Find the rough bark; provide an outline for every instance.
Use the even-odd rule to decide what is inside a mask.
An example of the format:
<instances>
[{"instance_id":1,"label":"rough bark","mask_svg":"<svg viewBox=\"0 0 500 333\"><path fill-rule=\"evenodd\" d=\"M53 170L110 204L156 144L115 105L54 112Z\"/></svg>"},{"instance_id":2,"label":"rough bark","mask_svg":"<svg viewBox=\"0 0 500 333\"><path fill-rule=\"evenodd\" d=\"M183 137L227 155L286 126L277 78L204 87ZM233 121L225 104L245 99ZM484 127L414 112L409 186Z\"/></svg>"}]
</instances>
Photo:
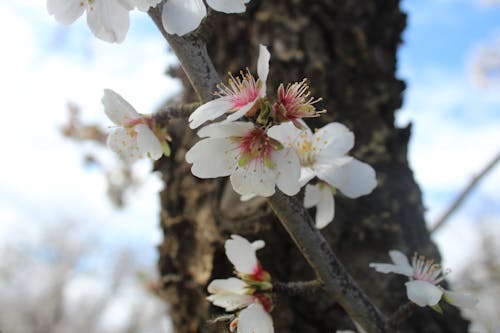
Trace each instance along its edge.
<instances>
[{"instance_id":1,"label":"rough bark","mask_svg":"<svg viewBox=\"0 0 500 333\"><path fill-rule=\"evenodd\" d=\"M253 0L244 15L218 15L209 38L209 52L222 78L226 71L237 72L246 66L255 71L259 43L268 45L272 55L267 94L273 95L279 83L299 81L304 77L309 78L314 96L323 97L322 107L329 111L326 115L309 123L318 127L327 122L340 121L356 133L355 157L372 165L377 172L378 188L371 195L354 200L336 194L336 216L334 222L322 231L341 260L358 283L387 316L407 301L402 277L379 274L368 268L368 262L388 260L387 251L394 248L410 254L414 251L439 259L439 254L426 229L420 192L407 161L407 146L412 128L395 128L393 115L401 105L404 83L395 77L397 50L405 24L405 16L401 11L397 0L376 1L330 0ZM252 239L265 239L267 246L258 253L264 266L278 281L301 281L315 278L313 273L263 199L256 199L243 205L226 185L226 179L201 180L192 176L184 158L185 153L196 140L193 133L187 129L185 121L177 120L170 125L174 142L172 156L159 161L156 166L163 176L165 187L161 194L161 225L165 238L159 247L160 257L158 264L162 279L162 294L171 307L170 313L177 332L227 332L226 324L208 325L205 320L223 311L210 306L206 299L206 284L213 278L229 278L232 269L223 252L223 241L234 232ZM336 302L321 294L293 296L278 295L273 316L276 332L325 333L354 326ZM401 332L466 332L467 324L452 307L445 307L445 315L440 315L429 309L419 309L401 328ZM184 100L195 101L196 97L185 77L186 88ZM178 76L183 77L181 72L173 70Z\"/></svg>"}]
</instances>

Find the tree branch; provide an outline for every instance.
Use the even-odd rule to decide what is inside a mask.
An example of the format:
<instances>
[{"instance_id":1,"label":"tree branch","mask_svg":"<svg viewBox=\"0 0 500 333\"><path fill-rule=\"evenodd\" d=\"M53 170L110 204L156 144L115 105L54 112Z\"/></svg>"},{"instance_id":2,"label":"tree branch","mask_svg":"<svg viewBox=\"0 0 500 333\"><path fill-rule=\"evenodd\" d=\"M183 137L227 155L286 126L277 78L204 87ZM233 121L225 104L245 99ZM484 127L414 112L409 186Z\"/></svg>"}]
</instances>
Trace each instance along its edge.
<instances>
[{"instance_id":1,"label":"tree branch","mask_svg":"<svg viewBox=\"0 0 500 333\"><path fill-rule=\"evenodd\" d=\"M192 112L202 104L195 101L195 103L182 104L174 105L170 105L163 107L157 112L153 116L155 123L156 124L161 127L165 127L168 123L169 120L174 119L186 118L187 119Z\"/></svg>"},{"instance_id":2,"label":"tree branch","mask_svg":"<svg viewBox=\"0 0 500 333\"><path fill-rule=\"evenodd\" d=\"M324 289L333 299L337 301L353 320L357 322L369 333L385 333L389 331L385 317L358 286L335 255L328 243L316 227L310 215L296 198L287 196L278 190L272 197L268 198L269 203L275 213L319 278L324 284Z\"/></svg>"},{"instance_id":3,"label":"tree branch","mask_svg":"<svg viewBox=\"0 0 500 333\"><path fill-rule=\"evenodd\" d=\"M440 216L430 229L430 233L434 232L442 226L448 219L461 205L465 199L472 191L476 186L494 167L498 163L500 159L500 152L498 152L496 156L484 167L478 175L473 177L466 187L462 190L458 196L445 212Z\"/></svg>"},{"instance_id":4,"label":"tree branch","mask_svg":"<svg viewBox=\"0 0 500 333\"><path fill-rule=\"evenodd\" d=\"M268 202L306 259L312 267L318 277L324 284L325 291L342 306L352 319L356 321L369 333L385 333L389 332L386 324L386 320L382 313L372 303L347 272L319 231L315 227L311 217L296 198L289 197L278 191L275 195L268 199ZM162 3L155 8L150 9L148 13L155 23L177 56L194 89L204 103L213 99L213 92L219 82L219 77L211 60L208 55L205 40L198 34L193 33L180 37L166 33L163 28L161 20Z\"/></svg>"},{"instance_id":5,"label":"tree branch","mask_svg":"<svg viewBox=\"0 0 500 333\"><path fill-rule=\"evenodd\" d=\"M314 280L310 281L286 282L272 281L273 288L273 292L284 293L291 296L304 295L308 295L316 293L324 289L323 283L318 280Z\"/></svg>"},{"instance_id":6,"label":"tree branch","mask_svg":"<svg viewBox=\"0 0 500 333\"><path fill-rule=\"evenodd\" d=\"M209 58L205 40L201 38L200 33L193 33L180 37L176 35L169 34L164 30L161 18L163 3L149 10L148 13L178 58L182 67L194 89L202 102L206 102L213 99L213 93L216 89L216 85L221 82L212 62ZM205 19L206 21L212 17L210 16ZM209 22L205 22L204 25L208 25Z\"/></svg>"}]
</instances>

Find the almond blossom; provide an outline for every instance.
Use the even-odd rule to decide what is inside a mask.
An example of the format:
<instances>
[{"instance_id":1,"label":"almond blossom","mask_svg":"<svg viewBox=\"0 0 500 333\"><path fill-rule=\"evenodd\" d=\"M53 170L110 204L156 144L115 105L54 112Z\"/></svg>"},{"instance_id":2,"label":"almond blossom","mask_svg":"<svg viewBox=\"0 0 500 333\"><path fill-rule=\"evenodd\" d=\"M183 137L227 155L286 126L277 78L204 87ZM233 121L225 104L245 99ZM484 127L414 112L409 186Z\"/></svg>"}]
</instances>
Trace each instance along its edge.
<instances>
[{"instance_id":1,"label":"almond blossom","mask_svg":"<svg viewBox=\"0 0 500 333\"><path fill-rule=\"evenodd\" d=\"M194 175L200 178L213 178L229 176L233 188L239 195L255 195L267 197L274 194L276 186L287 195L294 195L300 190L299 181L300 168L298 156L293 149L282 146L280 142L268 136L266 129L249 122L231 122L227 123L215 123L204 127L197 134L204 139L195 144L186 154L186 162L193 164L191 170Z\"/></svg>"},{"instance_id":2,"label":"almond blossom","mask_svg":"<svg viewBox=\"0 0 500 333\"><path fill-rule=\"evenodd\" d=\"M302 120L298 120L303 130L299 129L290 122L283 123L269 129L269 135L282 143L287 147L293 148L299 156L301 168L300 181L301 187L317 176L322 183L318 186L306 188L304 202L307 207L317 206L316 223L319 228L323 227L333 220L334 210L333 190L339 190L346 196L350 198L356 198L370 193L377 185L374 168L346 154L354 145L354 134L341 123L330 123L313 133Z\"/></svg>"},{"instance_id":3,"label":"almond blossom","mask_svg":"<svg viewBox=\"0 0 500 333\"><path fill-rule=\"evenodd\" d=\"M176 34L181 36L197 29L203 19L207 14L207 10L202 0L167 0L162 11L162 22L166 31L171 34ZM214 10L230 14L231 13L243 13L246 9L245 4L251 0L207 0L207 4Z\"/></svg>"},{"instance_id":4,"label":"almond blossom","mask_svg":"<svg viewBox=\"0 0 500 333\"><path fill-rule=\"evenodd\" d=\"M260 100L266 96L266 82L269 71L269 66L270 54L265 46L260 45L259 50L258 64L257 65L258 79L256 80L247 68L247 73L241 72L241 77L234 77L231 73L228 85L222 84L218 86L219 90L216 93L219 97L202 105L193 112L189 118L189 126L193 129L198 127L207 121L216 119L226 113L231 113L225 120L230 121L236 120L248 113L255 112L260 106Z\"/></svg>"},{"instance_id":5,"label":"almond blossom","mask_svg":"<svg viewBox=\"0 0 500 333\"><path fill-rule=\"evenodd\" d=\"M232 235L230 239L225 242L225 247L227 258L234 264L236 275L240 278L217 279L212 281L207 288L211 295L206 298L215 305L224 308L227 312L238 311L236 317L230 324L231 331L237 330L238 333L274 333L272 318L269 314L272 308L272 298L270 293L272 289L271 278L269 274L263 270L256 256L255 251L265 246L263 241L259 240L251 243L246 239L237 235Z\"/></svg>"},{"instance_id":6,"label":"almond blossom","mask_svg":"<svg viewBox=\"0 0 500 333\"><path fill-rule=\"evenodd\" d=\"M162 129L156 129L152 118L140 114L124 99L119 94L106 88L102 101L105 113L118 127L114 128L108 137L107 142L108 146L122 158L126 163L131 163L145 155L154 160L158 159L164 154L169 155L169 148L167 143L168 135ZM162 133L162 137L158 138L158 133Z\"/></svg>"},{"instance_id":7,"label":"almond blossom","mask_svg":"<svg viewBox=\"0 0 500 333\"><path fill-rule=\"evenodd\" d=\"M382 273L394 273L404 275L409 277L409 281L405 283L408 299L419 306L423 307L429 306L438 311L441 311L438 302L442 299L451 304L464 308L470 308L476 306L477 300L474 296L467 293L459 293L446 290L439 286L439 282L440 284L450 272L450 270L443 271L440 265L432 260L428 260L423 256L414 255L410 265L408 258L401 252L396 250L392 250L388 252L393 264L381 263L370 263L369 266Z\"/></svg>"},{"instance_id":8,"label":"almond blossom","mask_svg":"<svg viewBox=\"0 0 500 333\"><path fill-rule=\"evenodd\" d=\"M304 129L302 122L298 120L305 118L318 117L322 113L326 112L326 110L317 111L313 105L322 100L321 98L315 99L311 97L306 78L300 82L289 84L286 87L281 83L278 89L278 101L273 104L273 116L276 122L279 123L290 121L297 127L300 129Z\"/></svg>"},{"instance_id":9,"label":"almond blossom","mask_svg":"<svg viewBox=\"0 0 500 333\"><path fill-rule=\"evenodd\" d=\"M156 5L162 0L47 0L46 6L49 14L54 16L57 21L62 24L68 25L72 23L86 12L88 25L93 34L100 39L112 43L119 43L123 42L128 31L130 22L129 15L129 11L137 7L139 10L146 11L152 6Z\"/></svg>"}]
</instances>

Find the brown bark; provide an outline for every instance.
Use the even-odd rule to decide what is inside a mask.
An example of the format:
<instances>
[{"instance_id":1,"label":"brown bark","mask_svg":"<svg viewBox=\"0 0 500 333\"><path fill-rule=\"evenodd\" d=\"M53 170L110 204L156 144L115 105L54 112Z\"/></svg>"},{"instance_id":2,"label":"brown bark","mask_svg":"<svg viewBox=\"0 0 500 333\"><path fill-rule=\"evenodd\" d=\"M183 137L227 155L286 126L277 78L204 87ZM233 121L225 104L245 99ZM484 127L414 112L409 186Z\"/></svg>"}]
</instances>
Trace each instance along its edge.
<instances>
[{"instance_id":1,"label":"brown bark","mask_svg":"<svg viewBox=\"0 0 500 333\"><path fill-rule=\"evenodd\" d=\"M411 255L414 250L438 259L439 254L426 229L420 192L407 161L407 147L411 128L395 128L393 115L401 105L404 83L395 77L396 53L405 24L405 16L400 10L398 0L375 1L331 0L253 0L244 15L218 15L209 42L209 52L221 77L227 71L237 72L247 65L255 71L259 43L268 45L272 55L267 94L273 96L278 83L300 81L304 76L309 79L314 97L324 97L321 107L329 112L309 124L318 127L330 121L340 121L356 133L356 145L352 155L376 168L379 186L371 195L354 200L336 194L336 216L334 222L322 231L336 253L361 287L388 316L406 301L403 278L379 274L368 268L368 262L388 260L387 251L394 248ZM265 239L267 246L258 253L264 267L279 281L300 281L314 278L312 271L262 198L242 205L226 186L226 179L202 180L193 177L183 155L196 140L184 121L178 120L170 125L174 141L172 156L159 161L156 166L163 176L165 188L161 195L161 226L165 236L160 248L159 268L162 279L162 294L171 307L170 314L174 322L176 332L226 332L226 324L207 325L206 320L223 310L209 306L206 300L206 285L211 279L229 277L232 269L222 249L224 240L233 232L253 239ZM278 295L273 316L276 332L324 333L352 327L351 321L334 301L321 294L295 296ZM444 316L420 307L400 329L404 332L466 332L467 324L452 307L446 307ZM185 101L196 101L192 90L186 82Z\"/></svg>"}]
</instances>

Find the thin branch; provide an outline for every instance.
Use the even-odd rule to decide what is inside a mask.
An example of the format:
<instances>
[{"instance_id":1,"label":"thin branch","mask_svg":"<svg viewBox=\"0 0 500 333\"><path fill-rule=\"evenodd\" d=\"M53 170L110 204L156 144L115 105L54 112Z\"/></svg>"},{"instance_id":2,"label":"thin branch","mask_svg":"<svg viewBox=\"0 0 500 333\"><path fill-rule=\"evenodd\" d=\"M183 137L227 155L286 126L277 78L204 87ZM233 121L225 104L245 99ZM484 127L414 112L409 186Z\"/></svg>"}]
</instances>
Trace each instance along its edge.
<instances>
[{"instance_id":1,"label":"thin branch","mask_svg":"<svg viewBox=\"0 0 500 333\"><path fill-rule=\"evenodd\" d=\"M316 227L311 217L297 198L287 196L278 190L268 201L273 210L301 252L314 270L317 276L324 284L324 289L333 299L337 301L353 320L357 322L369 333L385 333L390 331L387 326L386 318L358 286L335 255L328 243Z\"/></svg>"},{"instance_id":2,"label":"thin branch","mask_svg":"<svg viewBox=\"0 0 500 333\"><path fill-rule=\"evenodd\" d=\"M417 306L415 303L411 302L407 302L398 308L390 317L388 323L391 328L396 329L406 320L410 318L416 310Z\"/></svg>"},{"instance_id":3,"label":"thin branch","mask_svg":"<svg viewBox=\"0 0 500 333\"><path fill-rule=\"evenodd\" d=\"M273 292L282 293L292 296L303 295L309 295L314 294L325 289L322 281L317 280L313 280L311 281L286 282L272 281L273 288Z\"/></svg>"},{"instance_id":4,"label":"thin branch","mask_svg":"<svg viewBox=\"0 0 500 333\"><path fill-rule=\"evenodd\" d=\"M155 122L158 126L163 127L167 125L169 120L174 119L179 119L188 118L191 113L202 104L198 102L194 103L182 104L174 105L170 105L163 107L157 112L153 116Z\"/></svg>"},{"instance_id":5,"label":"thin branch","mask_svg":"<svg viewBox=\"0 0 500 333\"><path fill-rule=\"evenodd\" d=\"M494 169L495 165L499 162L500 158L500 152L498 152L496 156L485 166L477 176L473 177L465 188L460 192L458 196L449 207L437 220L430 229L430 233L434 232L442 226L448 219L461 205L465 199L472 191L477 185L488 173Z\"/></svg>"}]
</instances>

